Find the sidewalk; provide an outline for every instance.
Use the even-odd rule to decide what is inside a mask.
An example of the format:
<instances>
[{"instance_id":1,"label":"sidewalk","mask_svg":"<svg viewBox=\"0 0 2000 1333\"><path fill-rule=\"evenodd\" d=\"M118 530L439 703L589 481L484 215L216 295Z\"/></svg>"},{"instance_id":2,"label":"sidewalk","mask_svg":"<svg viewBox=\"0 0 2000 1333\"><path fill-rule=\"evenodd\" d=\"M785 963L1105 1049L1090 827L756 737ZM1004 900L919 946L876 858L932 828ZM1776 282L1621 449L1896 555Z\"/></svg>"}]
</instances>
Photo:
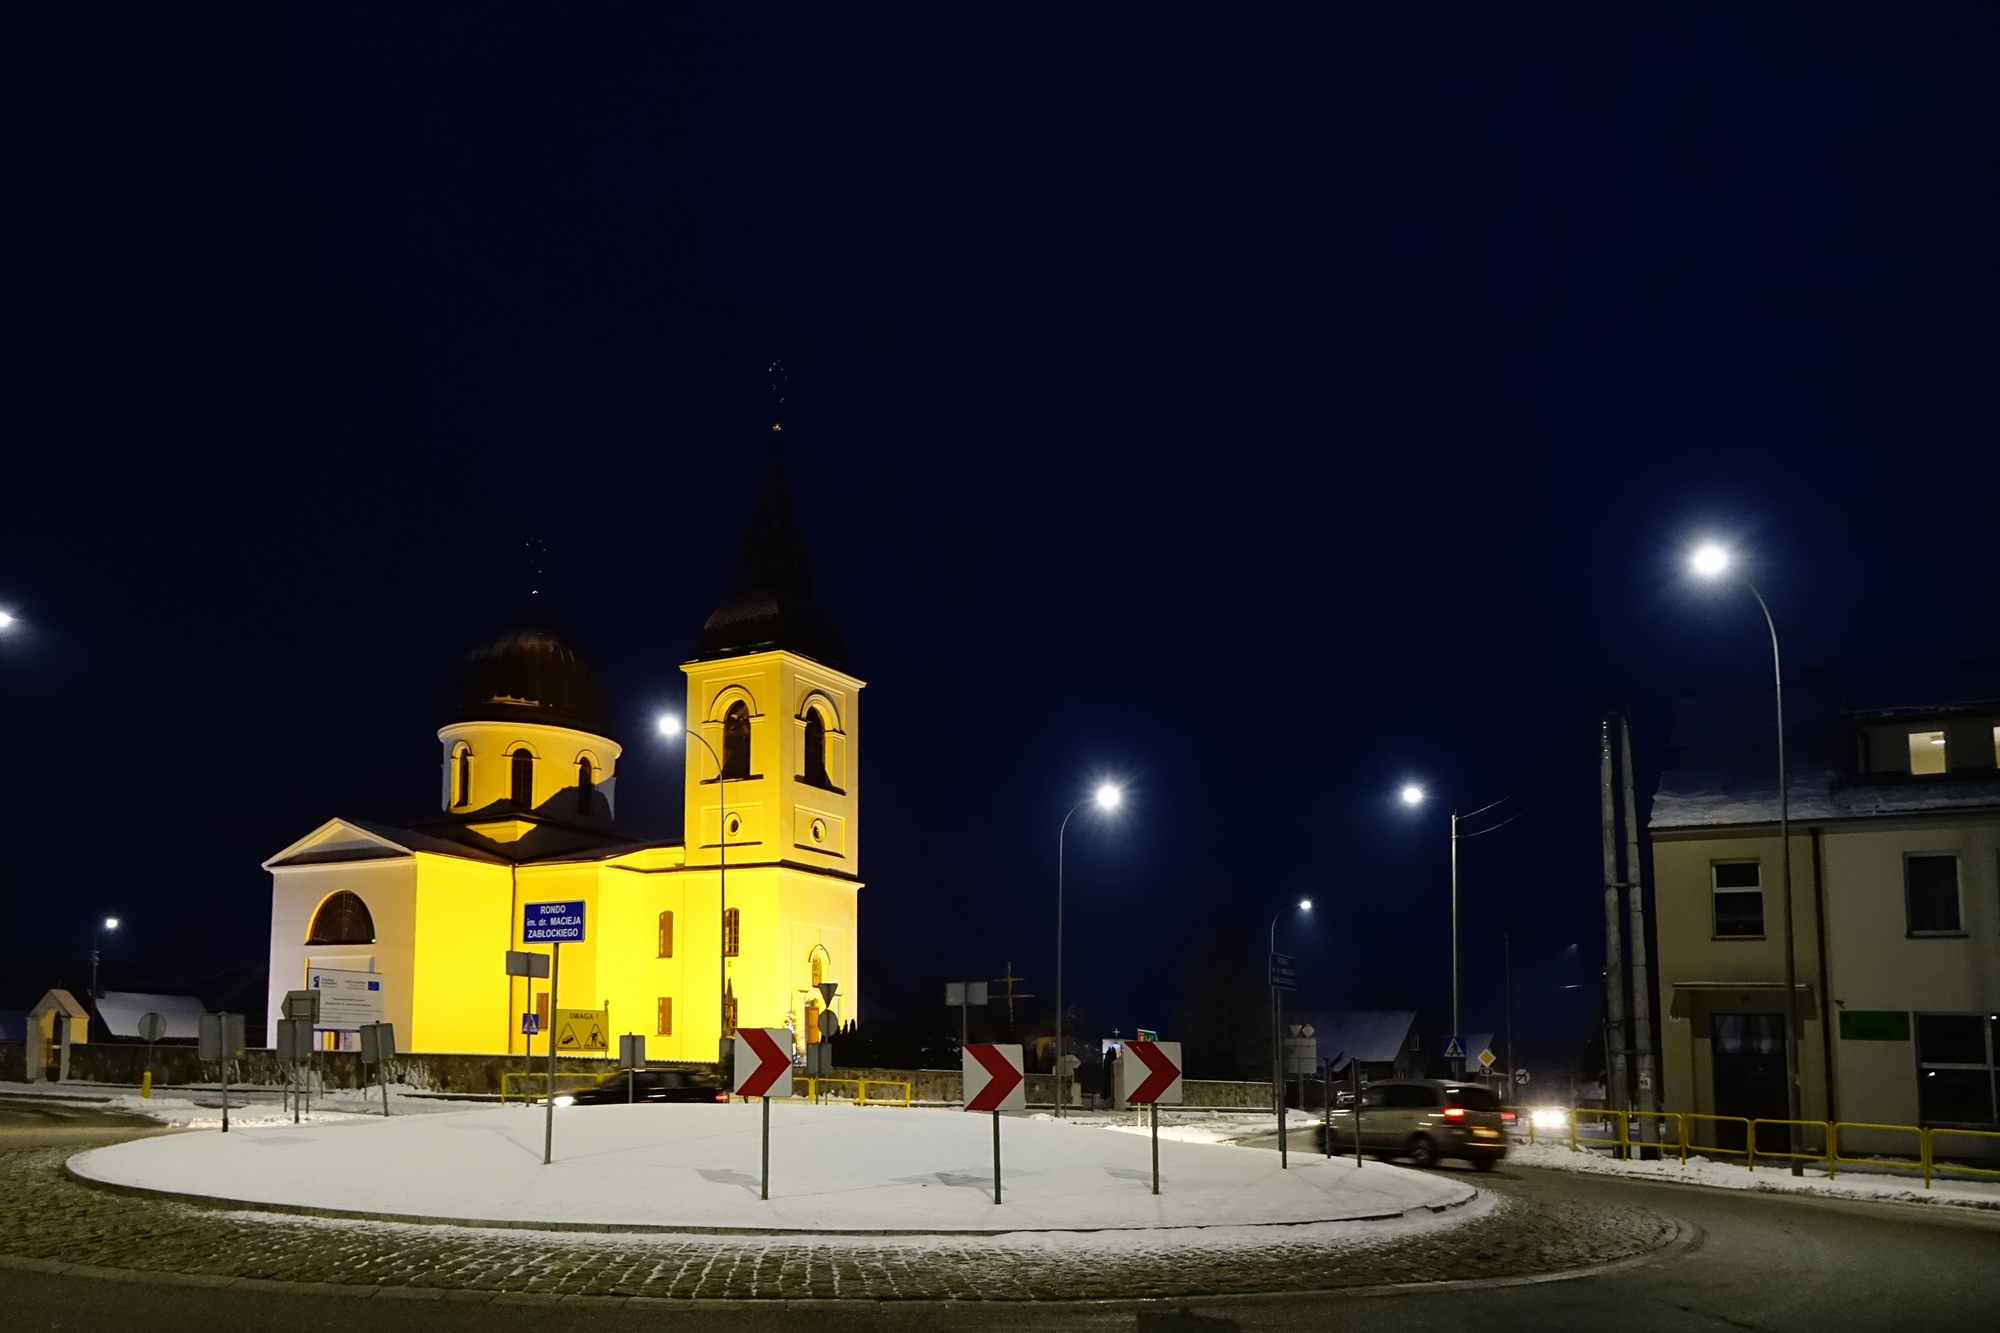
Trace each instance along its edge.
<instances>
[{"instance_id":1,"label":"sidewalk","mask_svg":"<svg viewBox=\"0 0 2000 1333\"><path fill-rule=\"evenodd\" d=\"M1935 1179L1931 1188L1925 1189L1920 1178L1847 1167L1831 1180L1823 1168L1808 1164L1802 1177L1794 1177L1786 1165L1759 1166L1754 1172L1737 1163L1716 1161L1691 1153L1684 1164L1676 1155L1655 1161L1620 1161L1600 1151L1573 1151L1565 1144L1527 1144L1517 1141L1509 1148L1508 1163L1545 1169L1659 1180L1718 1188L1885 1201L1912 1202L1981 1209L2000 1209L2000 1180L1989 1182Z\"/></svg>"}]
</instances>

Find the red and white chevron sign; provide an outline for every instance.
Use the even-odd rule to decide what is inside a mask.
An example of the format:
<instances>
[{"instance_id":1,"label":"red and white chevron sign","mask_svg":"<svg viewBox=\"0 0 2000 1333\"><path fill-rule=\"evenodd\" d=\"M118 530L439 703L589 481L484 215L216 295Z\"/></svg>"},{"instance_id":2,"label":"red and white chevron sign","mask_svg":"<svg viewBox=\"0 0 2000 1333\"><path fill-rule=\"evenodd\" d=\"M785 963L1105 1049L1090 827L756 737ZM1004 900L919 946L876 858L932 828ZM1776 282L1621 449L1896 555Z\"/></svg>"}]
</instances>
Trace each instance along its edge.
<instances>
[{"instance_id":1,"label":"red and white chevron sign","mask_svg":"<svg viewBox=\"0 0 2000 1333\"><path fill-rule=\"evenodd\" d=\"M1123 1101L1128 1104L1182 1104L1183 1094L1180 1043L1128 1040L1123 1043L1123 1057L1119 1062L1119 1082Z\"/></svg>"},{"instance_id":2,"label":"red and white chevron sign","mask_svg":"<svg viewBox=\"0 0 2000 1333\"><path fill-rule=\"evenodd\" d=\"M787 1028L771 1029L738 1029L735 1035L734 1056L735 1094L741 1096L790 1097L792 1093L791 1033Z\"/></svg>"},{"instance_id":3,"label":"red and white chevron sign","mask_svg":"<svg viewBox=\"0 0 2000 1333\"><path fill-rule=\"evenodd\" d=\"M962 1050L962 1077L966 1111L1026 1110L1023 1069L1023 1050L1019 1044L967 1044Z\"/></svg>"}]
</instances>

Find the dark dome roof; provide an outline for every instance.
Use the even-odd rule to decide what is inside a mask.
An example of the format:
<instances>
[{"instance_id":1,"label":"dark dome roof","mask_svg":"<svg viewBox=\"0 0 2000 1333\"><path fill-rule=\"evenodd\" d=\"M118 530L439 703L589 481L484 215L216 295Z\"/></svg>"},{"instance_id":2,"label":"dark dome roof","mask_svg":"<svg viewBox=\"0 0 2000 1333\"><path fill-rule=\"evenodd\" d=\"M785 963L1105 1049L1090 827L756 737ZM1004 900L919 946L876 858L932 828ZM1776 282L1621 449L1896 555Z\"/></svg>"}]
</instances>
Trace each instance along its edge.
<instances>
[{"instance_id":1,"label":"dark dome roof","mask_svg":"<svg viewBox=\"0 0 2000 1333\"><path fill-rule=\"evenodd\" d=\"M521 623L469 654L459 669L451 695L450 722L517 720L585 730L598 735L607 735L597 678L587 662L551 629L534 623Z\"/></svg>"},{"instance_id":2,"label":"dark dome roof","mask_svg":"<svg viewBox=\"0 0 2000 1333\"><path fill-rule=\"evenodd\" d=\"M808 558L782 466L774 463L768 475L756 514L738 556L732 595L705 621L696 655L703 660L781 649L792 651L840 670L848 670L846 642L818 602Z\"/></svg>"}]
</instances>

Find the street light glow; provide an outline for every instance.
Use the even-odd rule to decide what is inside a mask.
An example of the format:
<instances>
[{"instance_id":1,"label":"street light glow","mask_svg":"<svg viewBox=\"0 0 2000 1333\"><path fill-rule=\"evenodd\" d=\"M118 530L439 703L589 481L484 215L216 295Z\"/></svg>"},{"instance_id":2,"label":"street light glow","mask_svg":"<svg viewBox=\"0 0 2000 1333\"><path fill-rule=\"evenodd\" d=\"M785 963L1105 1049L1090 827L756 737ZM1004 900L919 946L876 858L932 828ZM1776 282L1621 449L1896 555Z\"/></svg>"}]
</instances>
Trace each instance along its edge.
<instances>
[{"instance_id":1,"label":"street light glow","mask_svg":"<svg viewBox=\"0 0 2000 1333\"><path fill-rule=\"evenodd\" d=\"M674 736L680 734L682 730L681 720L678 715L669 713L660 715L657 721L657 728L661 735Z\"/></svg>"},{"instance_id":2,"label":"street light glow","mask_svg":"<svg viewBox=\"0 0 2000 1333\"><path fill-rule=\"evenodd\" d=\"M119 926L119 919L115 917L107 917L104 921L103 928L109 930L116 930Z\"/></svg>"},{"instance_id":3,"label":"street light glow","mask_svg":"<svg viewBox=\"0 0 2000 1333\"><path fill-rule=\"evenodd\" d=\"M1309 912L1312 908L1312 903L1310 899L1301 899L1298 905L1299 910Z\"/></svg>"},{"instance_id":4,"label":"street light glow","mask_svg":"<svg viewBox=\"0 0 2000 1333\"><path fill-rule=\"evenodd\" d=\"M1730 563L1729 552L1716 543L1705 543L1694 550L1690 558L1690 566L1695 574L1705 578L1713 578L1724 572Z\"/></svg>"},{"instance_id":5,"label":"street light glow","mask_svg":"<svg viewBox=\"0 0 2000 1333\"><path fill-rule=\"evenodd\" d=\"M1116 809L1121 804L1122 792L1118 787L1106 781L1096 788L1093 798L1100 809L1107 811Z\"/></svg>"},{"instance_id":6,"label":"street light glow","mask_svg":"<svg viewBox=\"0 0 2000 1333\"><path fill-rule=\"evenodd\" d=\"M4 630L11 626L14 622L14 617L10 614L0 610L0 630Z\"/></svg>"},{"instance_id":7,"label":"street light glow","mask_svg":"<svg viewBox=\"0 0 2000 1333\"><path fill-rule=\"evenodd\" d=\"M1405 805L1414 806L1421 803L1425 798L1425 792L1421 786L1414 784L1407 784L1399 791L1400 798Z\"/></svg>"}]
</instances>

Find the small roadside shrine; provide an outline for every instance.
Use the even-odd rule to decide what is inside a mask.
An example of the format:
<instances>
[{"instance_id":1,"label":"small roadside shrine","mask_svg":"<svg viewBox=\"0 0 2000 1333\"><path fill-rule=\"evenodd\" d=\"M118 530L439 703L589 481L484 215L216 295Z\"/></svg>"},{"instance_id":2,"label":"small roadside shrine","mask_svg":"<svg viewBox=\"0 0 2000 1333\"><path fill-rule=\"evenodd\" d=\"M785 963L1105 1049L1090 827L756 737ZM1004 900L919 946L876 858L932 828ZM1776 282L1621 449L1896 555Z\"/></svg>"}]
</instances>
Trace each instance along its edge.
<instances>
[{"instance_id":1,"label":"small roadside shrine","mask_svg":"<svg viewBox=\"0 0 2000 1333\"><path fill-rule=\"evenodd\" d=\"M68 1077L71 1045L88 1043L89 1012L69 990L58 988L47 992L29 1012L27 1028L26 1081L33 1083L47 1080L66 1081Z\"/></svg>"}]
</instances>

